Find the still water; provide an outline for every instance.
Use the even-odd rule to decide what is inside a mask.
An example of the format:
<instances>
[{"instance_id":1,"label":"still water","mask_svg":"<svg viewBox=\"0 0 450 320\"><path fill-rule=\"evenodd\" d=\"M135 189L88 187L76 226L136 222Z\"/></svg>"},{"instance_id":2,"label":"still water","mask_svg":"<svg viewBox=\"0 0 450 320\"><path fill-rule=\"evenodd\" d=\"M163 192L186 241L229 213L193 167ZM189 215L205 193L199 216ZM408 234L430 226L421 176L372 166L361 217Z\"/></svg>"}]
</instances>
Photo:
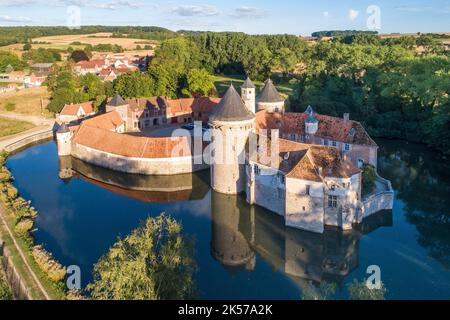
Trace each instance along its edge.
<instances>
[{"instance_id":1,"label":"still water","mask_svg":"<svg viewBox=\"0 0 450 320\"><path fill-rule=\"evenodd\" d=\"M196 237L196 259L199 269L195 276L201 299L300 299L302 290L311 283L334 282L338 284L336 298L344 299L348 297L347 285L355 279L363 280L368 266L377 265L381 268L381 278L388 290L387 299L450 299L450 163L439 155L422 146L403 142L380 141L379 171L382 176L392 181L396 194L393 212L383 212L372 217L354 231L346 233L331 228L321 235L285 227L282 218L262 209L248 206L243 197L225 196L212 192L208 184L208 172L194 175L152 178L114 173L71 158L57 158L56 143L50 142L31 147L9 158L7 164L16 179L14 183L23 197L30 200L39 212L34 235L37 243L42 243L63 265L80 265L84 285L90 282L92 266L115 242L119 236L126 236L149 216L156 216L165 211L183 224L183 232Z\"/></svg>"}]
</instances>

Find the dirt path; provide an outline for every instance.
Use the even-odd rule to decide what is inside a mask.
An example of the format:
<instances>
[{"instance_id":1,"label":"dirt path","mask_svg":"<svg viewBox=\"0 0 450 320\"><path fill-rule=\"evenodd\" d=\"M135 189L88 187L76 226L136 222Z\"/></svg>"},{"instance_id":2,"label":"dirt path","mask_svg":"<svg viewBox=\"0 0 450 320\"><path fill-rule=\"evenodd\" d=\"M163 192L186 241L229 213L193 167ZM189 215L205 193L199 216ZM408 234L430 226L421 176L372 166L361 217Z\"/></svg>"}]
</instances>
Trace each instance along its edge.
<instances>
[{"instance_id":1,"label":"dirt path","mask_svg":"<svg viewBox=\"0 0 450 320\"><path fill-rule=\"evenodd\" d=\"M7 146L13 143L31 136L41 133L46 132L52 129L54 125L54 123L53 123L45 125L41 125L39 126L23 132L13 135L0 138L0 151L4 149Z\"/></svg>"},{"instance_id":2,"label":"dirt path","mask_svg":"<svg viewBox=\"0 0 450 320\"><path fill-rule=\"evenodd\" d=\"M56 121L53 119L51 119L39 116L29 115L19 114L21 113L10 112L0 111L0 117L1 117L14 120L24 121L29 122L37 126L47 125L51 125Z\"/></svg>"},{"instance_id":3,"label":"dirt path","mask_svg":"<svg viewBox=\"0 0 450 320\"><path fill-rule=\"evenodd\" d=\"M37 276L29 264L27 260L25 255L16 241L16 240L6 221L5 217L6 213L4 209L2 204L0 204L0 215L1 221L5 227L9 235L12 240L13 244L20 256L23 263L39 289L42 293L46 300L51 300L51 298L47 292Z\"/></svg>"}]
</instances>

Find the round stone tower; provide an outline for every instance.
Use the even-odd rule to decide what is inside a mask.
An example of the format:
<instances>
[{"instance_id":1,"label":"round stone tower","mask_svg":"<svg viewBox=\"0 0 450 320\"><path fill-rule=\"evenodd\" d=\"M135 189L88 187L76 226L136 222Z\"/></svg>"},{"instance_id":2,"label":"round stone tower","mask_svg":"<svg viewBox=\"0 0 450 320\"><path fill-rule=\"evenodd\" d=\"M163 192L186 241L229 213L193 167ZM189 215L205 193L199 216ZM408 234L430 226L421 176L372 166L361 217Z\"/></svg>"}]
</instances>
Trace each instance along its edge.
<instances>
[{"instance_id":1,"label":"round stone tower","mask_svg":"<svg viewBox=\"0 0 450 320\"><path fill-rule=\"evenodd\" d=\"M246 80L241 87L241 95L244 102L248 110L252 112L252 113L256 113L256 87L253 83L249 77L248 76Z\"/></svg>"},{"instance_id":2,"label":"round stone tower","mask_svg":"<svg viewBox=\"0 0 450 320\"><path fill-rule=\"evenodd\" d=\"M67 156L71 155L72 147L72 134L69 129L66 123L62 123L62 124L59 128L56 133L57 144L58 148L58 156Z\"/></svg>"},{"instance_id":3,"label":"round stone tower","mask_svg":"<svg viewBox=\"0 0 450 320\"><path fill-rule=\"evenodd\" d=\"M249 135L254 128L255 118L255 114L248 110L235 88L231 85L222 99L210 115L209 122L211 130L211 185L214 190L220 193L231 194L237 194L246 190L246 145Z\"/></svg>"},{"instance_id":4,"label":"round stone tower","mask_svg":"<svg viewBox=\"0 0 450 320\"><path fill-rule=\"evenodd\" d=\"M257 111L261 111L264 110L271 113L276 112L284 112L285 106L285 100L281 96L270 79L268 79L265 83L264 87L261 92L256 99L257 103Z\"/></svg>"}]
</instances>

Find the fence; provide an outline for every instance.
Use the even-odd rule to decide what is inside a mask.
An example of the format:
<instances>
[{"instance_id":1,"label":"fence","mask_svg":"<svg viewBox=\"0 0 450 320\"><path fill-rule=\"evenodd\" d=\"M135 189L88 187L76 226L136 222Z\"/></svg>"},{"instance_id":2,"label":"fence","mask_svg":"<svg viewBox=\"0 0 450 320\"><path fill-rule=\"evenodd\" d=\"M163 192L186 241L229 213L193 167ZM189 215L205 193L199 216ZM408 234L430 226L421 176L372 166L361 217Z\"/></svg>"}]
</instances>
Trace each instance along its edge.
<instances>
[{"instance_id":1,"label":"fence","mask_svg":"<svg viewBox=\"0 0 450 320\"><path fill-rule=\"evenodd\" d=\"M31 296L27 287L15 268L8 250L4 247L4 243L0 240L0 250L1 266L4 270L6 275L7 281L9 282L14 298L18 300L31 300Z\"/></svg>"}]
</instances>

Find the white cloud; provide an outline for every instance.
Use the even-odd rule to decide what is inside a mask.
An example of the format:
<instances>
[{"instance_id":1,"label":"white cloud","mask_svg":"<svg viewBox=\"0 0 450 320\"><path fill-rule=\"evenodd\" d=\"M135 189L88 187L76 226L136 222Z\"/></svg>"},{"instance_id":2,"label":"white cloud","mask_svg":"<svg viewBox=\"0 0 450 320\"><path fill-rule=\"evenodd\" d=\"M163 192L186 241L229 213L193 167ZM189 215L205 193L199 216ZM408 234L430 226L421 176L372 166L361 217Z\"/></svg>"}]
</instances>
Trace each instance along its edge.
<instances>
[{"instance_id":1,"label":"white cloud","mask_svg":"<svg viewBox=\"0 0 450 320\"><path fill-rule=\"evenodd\" d=\"M39 1L35 0L0 0L0 6L11 7L22 7L36 4Z\"/></svg>"},{"instance_id":2,"label":"white cloud","mask_svg":"<svg viewBox=\"0 0 450 320\"><path fill-rule=\"evenodd\" d=\"M236 8L231 15L232 17L237 18L253 18L255 19L262 18L267 16L267 12L263 10L253 7L241 6L243 7Z\"/></svg>"},{"instance_id":3,"label":"white cloud","mask_svg":"<svg viewBox=\"0 0 450 320\"><path fill-rule=\"evenodd\" d=\"M97 2L85 0L56 0L58 5L63 6L72 6L87 7L101 9L114 10L118 9L122 7L129 8L138 8L142 6L142 4L126 0L115 0L104 2Z\"/></svg>"},{"instance_id":4,"label":"white cloud","mask_svg":"<svg viewBox=\"0 0 450 320\"><path fill-rule=\"evenodd\" d=\"M356 19L359 15L359 11L352 9L350 9L348 13L349 19L353 21L356 20Z\"/></svg>"},{"instance_id":5,"label":"white cloud","mask_svg":"<svg viewBox=\"0 0 450 320\"><path fill-rule=\"evenodd\" d=\"M32 20L31 18L19 16L14 17L6 15L2 15L1 17L0 15L0 21L7 22L31 22Z\"/></svg>"},{"instance_id":6,"label":"white cloud","mask_svg":"<svg viewBox=\"0 0 450 320\"><path fill-rule=\"evenodd\" d=\"M221 13L220 12L217 8L213 6L203 5L180 5L182 6L177 6L172 8L172 12L184 17L193 16L213 16L218 15Z\"/></svg>"},{"instance_id":7,"label":"white cloud","mask_svg":"<svg viewBox=\"0 0 450 320\"><path fill-rule=\"evenodd\" d=\"M324 17L329 17L329 12L328 11L324 11L323 14Z\"/></svg>"}]
</instances>

